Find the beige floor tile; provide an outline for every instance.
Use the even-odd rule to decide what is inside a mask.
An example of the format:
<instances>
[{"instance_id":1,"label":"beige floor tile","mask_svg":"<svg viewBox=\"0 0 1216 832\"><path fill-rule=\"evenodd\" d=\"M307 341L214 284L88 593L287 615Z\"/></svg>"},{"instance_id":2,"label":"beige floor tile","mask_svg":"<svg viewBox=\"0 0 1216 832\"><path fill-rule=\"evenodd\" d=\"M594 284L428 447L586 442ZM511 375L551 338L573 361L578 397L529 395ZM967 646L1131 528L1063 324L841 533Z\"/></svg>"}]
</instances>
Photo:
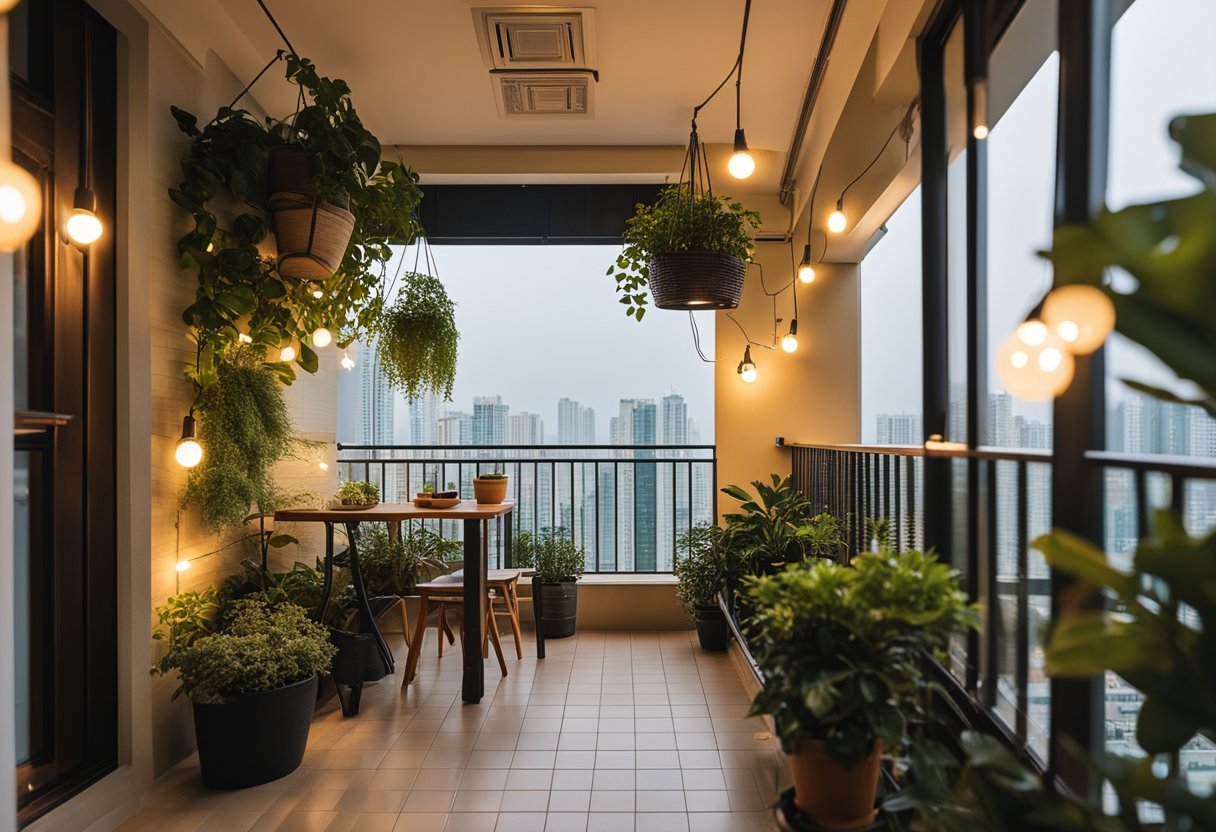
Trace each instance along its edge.
<instances>
[{"instance_id":1,"label":"beige floor tile","mask_svg":"<svg viewBox=\"0 0 1216 832\"><path fill-rule=\"evenodd\" d=\"M476 813L454 812L448 816L445 832L493 832L499 818L496 813Z\"/></svg>"},{"instance_id":2,"label":"beige floor tile","mask_svg":"<svg viewBox=\"0 0 1216 832\"><path fill-rule=\"evenodd\" d=\"M453 814L478 812L483 813L497 813L501 806L504 795L504 790L462 790L457 790L452 807Z\"/></svg>"},{"instance_id":3,"label":"beige floor tile","mask_svg":"<svg viewBox=\"0 0 1216 832\"><path fill-rule=\"evenodd\" d=\"M397 821L392 832L444 832L449 816L446 812L403 812L397 816Z\"/></svg>"},{"instance_id":4,"label":"beige floor tile","mask_svg":"<svg viewBox=\"0 0 1216 832\"><path fill-rule=\"evenodd\" d=\"M634 826L635 818L633 812L597 812L593 811L588 816L587 832L634 832Z\"/></svg>"}]
</instances>

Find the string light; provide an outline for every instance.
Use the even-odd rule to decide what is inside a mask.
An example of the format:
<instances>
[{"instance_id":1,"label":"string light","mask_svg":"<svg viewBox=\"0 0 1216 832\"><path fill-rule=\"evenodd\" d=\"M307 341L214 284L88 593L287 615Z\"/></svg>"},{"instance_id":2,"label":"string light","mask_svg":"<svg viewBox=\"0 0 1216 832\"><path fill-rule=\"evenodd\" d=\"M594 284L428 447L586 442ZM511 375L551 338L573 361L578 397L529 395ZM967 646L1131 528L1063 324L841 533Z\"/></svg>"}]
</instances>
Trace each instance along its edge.
<instances>
[{"instance_id":1,"label":"string light","mask_svg":"<svg viewBox=\"0 0 1216 832\"><path fill-rule=\"evenodd\" d=\"M176 563L175 567L177 572L183 572L187 571L190 567L191 563L189 560L181 560Z\"/></svg>"},{"instance_id":2,"label":"string light","mask_svg":"<svg viewBox=\"0 0 1216 832\"><path fill-rule=\"evenodd\" d=\"M737 368L737 372L741 380L746 383L754 383L758 375L757 368L751 358L750 351L750 345L745 345L744 355Z\"/></svg>"},{"instance_id":3,"label":"string light","mask_svg":"<svg viewBox=\"0 0 1216 832\"><path fill-rule=\"evenodd\" d=\"M321 289L317 289L312 292L313 297L316 299L320 299L324 297L324 293Z\"/></svg>"},{"instance_id":4,"label":"string light","mask_svg":"<svg viewBox=\"0 0 1216 832\"><path fill-rule=\"evenodd\" d=\"M175 458L178 464L186 468L192 468L198 465L203 457L203 448L197 438L197 423L191 412L183 420L182 434L175 449Z\"/></svg>"},{"instance_id":5,"label":"string light","mask_svg":"<svg viewBox=\"0 0 1216 832\"><path fill-rule=\"evenodd\" d=\"M352 370L356 365L355 360L351 357L347 351L343 351L343 356L340 363L342 368L348 371Z\"/></svg>"},{"instance_id":6,"label":"string light","mask_svg":"<svg viewBox=\"0 0 1216 832\"><path fill-rule=\"evenodd\" d=\"M1 160L0 165L0 251L13 252L23 247L33 235L40 224L42 203L39 183L28 171L11 161Z\"/></svg>"},{"instance_id":7,"label":"string light","mask_svg":"<svg viewBox=\"0 0 1216 832\"><path fill-rule=\"evenodd\" d=\"M840 233L844 231L847 226L847 218L843 211L843 195L838 201L836 207L829 216L827 223L828 229L833 233Z\"/></svg>"},{"instance_id":8,"label":"string light","mask_svg":"<svg viewBox=\"0 0 1216 832\"><path fill-rule=\"evenodd\" d=\"M813 282L815 278L815 271L811 261L811 248L809 242L804 248L803 256L797 270L797 276L800 282L804 284L809 284Z\"/></svg>"},{"instance_id":9,"label":"string light","mask_svg":"<svg viewBox=\"0 0 1216 832\"><path fill-rule=\"evenodd\" d=\"M749 151L745 136L744 130L740 128L735 131L733 153L728 162L728 170L735 179L747 179L752 175L755 169L755 161Z\"/></svg>"},{"instance_id":10,"label":"string light","mask_svg":"<svg viewBox=\"0 0 1216 832\"><path fill-rule=\"evenodd\" d=\"M318 461L318 468L322 471L328 471L329 467L327 461Z\"/></svg>"},{"instance_id":11,"label":"string light","mask_svg":"<svg viewBox=\"0 0 1216 832\"><path fill-rule=\"evenodd\" d=\"M96 197L92 189L93 121L91 56L92 52L91 28L85 27L82 62L84 111L80 126L81 135L80 148L80 182L74 193L73 208L64 226L67 237L78 247L88 247L99 240L105 228L96 212Z\"/></svg>"},{"instance_id":12,"label":"string light","mask_svg":"<svg viewBox=\"0 0 1216 832\"><path fill-rule=\"evenodd\" d=\"M798 347L797 331L798 327L798 322L796 318L791 320L790 326L787 335L782 339L781 344L783 350L787 353L794 353Z\"/></svg>"},{"instance_id":13,"label":"string light","mask_svg":"<svg viewBox=\"0 0 1216 832\"><path fill-rule=\"evenodd\" d=\"M285 362L291 362L295 360L297 356L297 351L293 341L281 348L280 355L280 361Z\"/></svg>"},{"instance_id":14,"label":"string light","mask_svg":"<svg viewBox=\"0 0 1216 832\"><path fill-rule=\"evenodd\" d=\"M313 346L319 348L323 348L332 343L332 333L324 327L320 327L313 332L312 337Z\"/></svg>"},{"instance_id":15,"label":"string light","mask_svg":"<svg viewBox=\"0 0 1216 832\"><path fill-rule=\"evenodd\" d=\"M253 341L252 337L248 334L244 333L238 333L238 343L251 344Z\"/></svg>"},{"instance_id":16,"label":"string light","mask_svg":"<svg viewBox=\"0 0 1216 832\"><path fill-rule=\"evenodd\" d=\"M1054 334L1044 322L1033 315L1018 326L1000 345L997 355L997 373L1006 390L1016 398L1033 401L1050 399L1062 393L1071 382L1074 372L1074 359L1062 340Z\"/></svg>"},{"instance_id":17,"label":"string light","mask_svg":"<svg viewBox=\"0 0 1216 832\"><path fill-rule=\"evenodd\" d=\"M1103 344L1114 328L1116 316L1115 308L1110 298L1098 287L1086 284L1071 284L1052 289L1043 303L1042 320L1073 354L1090 354Z\"/></svg>"},{"instance_id":18,"label":"string light","mask_svg":"<svg viewBox=\"0 0 1216 832\"><path fill-rule=\"evenodd\" d=\"M985 79L977 79L971 84L972 96L972 132L975 139L981 141L986 140L989 134L989 128L987 120L987 85Z\"/></svg>"},{"instance_id":19,"label":"string light","mask_svg":"<svg viewBox=\"0 0 1216 832\"><path fill-rule=\"evenodd\" d=\"M66 222L65 227L66 234L72 242L79 246L89 246L100 238L104 229L101 221L95 213L96 199L92 190L86 187L80 187L75 190L73 209Z\"/></svg>"}]
</instances>

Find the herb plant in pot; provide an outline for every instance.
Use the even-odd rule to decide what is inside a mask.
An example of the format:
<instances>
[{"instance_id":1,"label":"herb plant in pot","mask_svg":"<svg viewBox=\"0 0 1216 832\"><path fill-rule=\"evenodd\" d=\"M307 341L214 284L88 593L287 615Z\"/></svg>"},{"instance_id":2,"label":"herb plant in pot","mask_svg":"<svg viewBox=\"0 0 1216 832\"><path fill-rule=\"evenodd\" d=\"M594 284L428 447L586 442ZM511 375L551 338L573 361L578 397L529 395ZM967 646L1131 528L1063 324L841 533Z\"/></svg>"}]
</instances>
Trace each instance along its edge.
<instances>
[{"instance_id":1,"label":"herb plant in pot","mask_svg":"<svg viewBox=\"0 0 1216 832\"><path fill-rule=\"evenodd\" d=\"M723 532L719 526L699 525L681 532L676 541L676 552L685 554L676 561L674 571L677 578L676 596L685 612L694 620L700 644L703 649L718 651L727 649L730 637L726 619L718 603L718 595L725 589L727 574L727 562L721 543Z\"/></svg>"},{"instance_id":2,"label":"herb plant in pot","mask_svg":"<svg viewBox=\"0 0 1216 832\"><path fill-rule=\"evenodd\" d=\"M474 477L473 484L475 501L480 504L501 504L506 498L508 483L507 474L497 471L480 474Z\"/></svg>"},{"instance_id":3,"label":"herb plant in pot","mask_svg":"<svg viewBox=\"0 0 1216 832\"><path fill-rule=\"evenodd\" d=\"M736 308L754 248L748 231L759 227L761 216L726 197L699 190L687 182L665 187L653 204L638 204L623 233L624 248L607 275L615 276L621 303L626 306L626 314L641 321L648 301L648 289L657 308L689 311Z\"/></svg>"},{"instance_id":4,"label":"herb plant in pot","mask_svg":"<svg viewBox=\"0 0 1216 832\"><path fill-rule=\"evenodd\" d=\"M375 484L363 481L350 480L343 482L334 496L335 500L344 508L369 508L378 505L380 500L380 490Z\"/></svg>"},{"instance_id":5,"label":"herb plant in pot","mask_svg":"<svg viewBox=\"0 0 1216 832\"><path fill-rule=\"evenodd\" d=\"M749 579L747 593L757 609L746 636L765 679L753 702L751 715L771 714L793 775L796 807L813 823L826 828L847 829L866 825L874 816L882 749L897 749L910 723L922 721L927 684L920 669L924 653L943 654L951 635L976 623L954 571L929 552L862 552L848 565L820 559L792 565L777 574Z\"/></svg>"},{"instance_id":6,"label":"herb plant in pot","mask_svg":"<svg viewBox=\"0 0 1216 832\"><path fill-rule=\"evenodd\" d=\"M545 528L536 533L520 532L516 538L514 548L516 565L525 568L533 568L540 581L541 603L541 619L537 624L545 638L564 638L575 634L577 614L577 581L585 571L585 551L571 539L569 530L562 528Z\"/></svg>"},{"instance_id":7,"label":"herb plant in pot","mask_svg":"<svg viewBox=\"0 0 1216 832\"><path fill-rule=\"evenodd\" d=\"M211 788L226 789L250 787L282 777L297 769L303 758L317 694L317 674L328 669L335 652L324 627L310 620L305 609L291 602L273 605L263 596L252 596L231 602L212 633L209 623L200 627L193 619L160 615L171 649L153 671L164 673L176 670L182 683L175 696L183 692L192 700L197 744L204 783Z\"/></svg>"}]
</instances>

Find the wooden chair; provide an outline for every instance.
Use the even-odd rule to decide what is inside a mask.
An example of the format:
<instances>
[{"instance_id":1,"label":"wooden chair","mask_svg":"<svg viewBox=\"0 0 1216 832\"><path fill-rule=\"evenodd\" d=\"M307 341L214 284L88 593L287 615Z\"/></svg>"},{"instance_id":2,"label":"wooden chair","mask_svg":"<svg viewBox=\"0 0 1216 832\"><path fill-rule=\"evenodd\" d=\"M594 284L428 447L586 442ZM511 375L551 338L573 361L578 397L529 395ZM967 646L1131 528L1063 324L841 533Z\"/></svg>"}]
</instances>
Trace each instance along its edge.
<instances>
[{"instance_id":1,"label":"wooden chair","mask_svg":"<svg viewBox=\"0 0 1216 832\"><path fill-rule=\"evenodd\" d=\"M402 686L408 685L415 675L423 643L427 620L432 611L437 611L439 654L442 657L443 641L445 634L450 638L451 632L447 622L447 608L452 607L463 608L463 584L449 579L418 584L415 588L419 596L419 610L413 636L411 640ZM507 669L501 645L501 640L494 612L494 604L498 597L492 590L488 591L482 648L483 656L488 656L489 645L493 645L502 675L507 676ZM463 642L463 616L461 616L460 636Z\"/></svg>"},{"instance_id":2,"label":"wooden chair","mask_svg":"<svg viewBox=\"0 0 1216 832\"><path fill-rule=\"evenodd\" d=\"M515 569L488 570L486 586L495 591L504 601L504 612L509 618L517 651L517 659L522 660L524 657L520 624L518 593L518 584L521 574L521 570ZM462 577L464 570L458 570L445 577L449 579Z\"/></svg>"}]
</instances>

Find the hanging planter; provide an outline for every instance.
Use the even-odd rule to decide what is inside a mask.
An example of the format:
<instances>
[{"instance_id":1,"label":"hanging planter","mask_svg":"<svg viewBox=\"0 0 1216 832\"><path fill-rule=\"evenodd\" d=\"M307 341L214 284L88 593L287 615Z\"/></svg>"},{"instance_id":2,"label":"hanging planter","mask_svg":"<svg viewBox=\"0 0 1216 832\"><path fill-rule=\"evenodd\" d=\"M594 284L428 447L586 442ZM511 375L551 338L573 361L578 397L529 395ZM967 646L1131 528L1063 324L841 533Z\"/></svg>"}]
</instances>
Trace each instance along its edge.
<instances>
[{"instance_id":1,"label":"hanging planter","mask_svg":"<svg viewBox=\"0 0 1216 832\"><path fill-rule=\"evenodd\" d=\"M407 401L413 401L425 393L435 393L450 401L457 363L459 334L454 321L454 305L439 278L430 273L433 263L424 238L419 247L427 253L427 272L412 271L400 275L401 289L394 303L385 310L376 324L375 335L376 358L379 362L387 385L403 395Z\"/></svg>"},{"instance_id":2,"label":"hanging planter","mask_svg":"<svg viewBox=\"0 0 1216 832\"><path fill-rule=\"evenodd\" d=\"M654 305L661 309L687 311L736 308L741 294L747 267L751 260L754 247L748 232L760 226L759 214L726 197L713 194L708 168L694 122L680 183L663 188L655 204L638 204L622 236L625 247L607 273L615 277L621 304L626 306L626 314L641 321L652 294Z\"/></svg>"},{"instance_id":3,"label":"hanging planter","mask_svg":"<svg viewBox=\"0 0 1216 832\"><path fill-rule=\"evenodd\" d=\"M269 203L278 249L278 271L284 277L301 280L324 281L339 269L354 229L355 215L348 210L316 196L309 196L293 193L276 193L270 197Z\"/></svg>"}]
</instances>

